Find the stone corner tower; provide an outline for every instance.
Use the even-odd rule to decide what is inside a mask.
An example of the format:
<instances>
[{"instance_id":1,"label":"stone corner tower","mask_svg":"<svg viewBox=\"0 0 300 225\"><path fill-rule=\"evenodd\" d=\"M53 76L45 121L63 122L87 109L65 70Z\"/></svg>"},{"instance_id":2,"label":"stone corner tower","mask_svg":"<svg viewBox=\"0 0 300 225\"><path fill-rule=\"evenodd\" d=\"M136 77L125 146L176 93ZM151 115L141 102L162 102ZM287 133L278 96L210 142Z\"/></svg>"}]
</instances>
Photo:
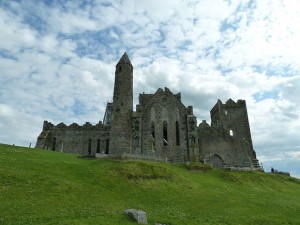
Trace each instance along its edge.
<instances>
[{"instance_id":1,"label":"stone corner tower","mask_svg":"<svg viewBox=\"0 0 300 225\"><path fill-rule=\"evenodd\" d=\"M119 61L116 66L115 73L114 94L113 92L112 117L111 126L110 141L109 154L119 156L125 153L131 153L132 131L132 123L133 101L133 67L126 52L125 52Z\"/></svg>"},{"instance_id":2,"label":"stone corner tower","mask_svg":"<svg viewBox=\"0 0 300 225\"><path fill-rule=\"evenodd\" d=\"M222 127L223 131L223 136L227 142L233 144L231 160L232 159L242 167L258 167L258 161L256 157L256 154L253 148L250 127L247 110L246 101L244 100L239 100L235 103L232 99L228 99L224 105L219 99L215 107L211 111L212 124L218 124Z\"/></svg>"}]
</instances>

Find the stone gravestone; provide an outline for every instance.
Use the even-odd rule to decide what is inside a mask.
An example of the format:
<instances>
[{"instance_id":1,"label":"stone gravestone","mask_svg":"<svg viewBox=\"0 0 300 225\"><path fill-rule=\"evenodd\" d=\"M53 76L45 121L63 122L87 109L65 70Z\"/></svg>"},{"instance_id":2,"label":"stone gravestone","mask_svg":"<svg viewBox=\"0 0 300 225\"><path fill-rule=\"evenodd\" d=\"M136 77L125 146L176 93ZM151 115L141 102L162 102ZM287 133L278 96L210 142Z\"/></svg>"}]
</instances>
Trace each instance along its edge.
<instances>
[{"instance_id":1,"label":"stone gravestone","mask_svg":"<svg viewBox=\"0 0 300 225\"><path fill-rule=\"evenodd\" d=\"M147 217L145 212L143 211L138 210L134 209L128 209L126 210L125 211L125 215L126 215L133 218L134 219L140 224L147 224Z\"/></svg>"}]
</instances>

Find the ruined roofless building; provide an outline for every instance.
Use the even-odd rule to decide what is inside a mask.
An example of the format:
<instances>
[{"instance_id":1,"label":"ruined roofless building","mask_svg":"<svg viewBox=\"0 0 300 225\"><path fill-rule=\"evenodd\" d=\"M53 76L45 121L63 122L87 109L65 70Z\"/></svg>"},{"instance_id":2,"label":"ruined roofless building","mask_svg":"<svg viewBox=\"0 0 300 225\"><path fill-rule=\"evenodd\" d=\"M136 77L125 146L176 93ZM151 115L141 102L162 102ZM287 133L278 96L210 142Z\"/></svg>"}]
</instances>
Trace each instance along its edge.
<instances>
[{"instance_id":1,"label":"ruined roofless building","mask_svg":"<svg viewBox=\"0 0 300 225\"><path fill-rule=\"evenodd\" d=\"M211 126L204 120L197 127L197 121L194 115L192 106L186 107L181 101L181 93L174 94L167 88L163 89L159 88L154 94L139 94L139 104L135 106L137 111L133 111L133 67L126 53L124 54L116 65L113 102L107 104L103 122L93 125L87 122L82 127L75 123L68 126L63 123L57 125L44 121L43 130L37 139L36 147L56 151L69 152L84 155L106 154L112 157L121 157L127 155L148 158L158 157L173 162L190 161L194 157L218 167L226 166L247 167L258 168L258 163L252 142L245 100L239 100L235 103L231 98L224 104L219 99L210 112L211 116Z\"/></svg>"}]
</instances>

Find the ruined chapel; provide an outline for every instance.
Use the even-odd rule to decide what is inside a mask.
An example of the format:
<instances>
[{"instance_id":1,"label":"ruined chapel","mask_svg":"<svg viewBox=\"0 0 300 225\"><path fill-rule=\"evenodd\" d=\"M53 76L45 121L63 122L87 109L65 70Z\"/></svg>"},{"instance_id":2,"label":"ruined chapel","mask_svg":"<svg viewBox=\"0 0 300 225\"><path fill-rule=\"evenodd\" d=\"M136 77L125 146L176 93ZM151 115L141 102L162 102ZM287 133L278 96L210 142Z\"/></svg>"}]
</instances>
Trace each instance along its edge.
<instances>
[{"instance_id":1,"label":"ruined chapel","mask_svg":"<svg viewBox=\"0 0 300 225\"><path fill-rule=\"evenodd\" d=\"M258 168L258 161L253 147L245 100L234 101L230 99L223 104L219 99L211 110L211 125L204 120L198 125L191 106L186 107L181 100L181 93L174 94L167 88L163 89L159 88L154 94L139 94L139 102L134 112L133 107L133 66L125 52L115 67L115 79L113 97L113 101L107 104L104 119L94 126L88 122L81 126L75 123L68 125L61 123L56 125L44 120L42 133L37 138L36 148L67 152L83 155L107 155L113 157L121 157L125 155L129 155L144 158L151 158L166 159L171 162L181 162L190 161L193 156L205 162L217 167L229 166Z\"/></svg>"}]
</instances>

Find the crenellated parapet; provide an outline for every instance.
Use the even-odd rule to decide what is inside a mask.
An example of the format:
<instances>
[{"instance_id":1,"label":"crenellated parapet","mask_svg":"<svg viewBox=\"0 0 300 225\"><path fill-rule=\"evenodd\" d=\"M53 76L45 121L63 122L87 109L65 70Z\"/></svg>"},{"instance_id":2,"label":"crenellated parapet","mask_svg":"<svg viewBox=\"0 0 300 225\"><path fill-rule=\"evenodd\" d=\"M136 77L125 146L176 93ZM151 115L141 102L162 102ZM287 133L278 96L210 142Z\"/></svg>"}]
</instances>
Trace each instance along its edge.
<instances>
[{"instance_id":1,"label":"crenellated parapet","mask_svg":"<svg viewBox=\"0 0 300 225\"><path fill-rule=\"evenodd\" d=\"M221 137L223 134L222 130L219 124L214 124L211 126L205 121L207 120L202 120L202 122L200 123L198 128L199 136L208 136L217 137Z\"/></svg>"},{"instance_id":2,"label":"crenellated parapet","mask_svg":"<svg viewBox=\"0 0 300 225\"><path fill-rule=\"evenodd\" d=\"M49 130L53 127L55 126L52 124L52 123L45 120L43 124L43 131Z\"/></svg>"},{"instance_id":3,"label":"crenellated parapet","mask_svg":"<svg viewBox=\"0 0 300 225\"><path fill-rule=\"evenodd\" d=\"M81 126L75 123L68 125L62 122L56 125L54 125L46 120L43 126L43 130L37 139L36 148L42 148L51 150L55 151L59 151L70 152L80 154L93 154L103 152L107 152L109 136L109 126L105 126L101 121L94 125L88 122Z\"/></svg>"},{"instance_id":4,"label":"crenellated parapet","mask_svg":"<svg viewBox=\"0 0 300 225\"><path fill-rule=\"evenodd\" d=\"M57 130L68 131L75 131L100 130L107 130L107 126L105 126L100 120L98 124L92 125L91 123L87 122L83 125L81 125L81 126L76 123L73 123L69 125L66 125L66 124L62 122L56 125L52 124L51 122L45 121L44 122L43 127L43 131Z\"/></svg>"},{"instance_id":5,"label":"crenellated parapet","mask_svg":"<svg viewBox=\"0 0 300 225\"><path fill-rule=\"evenodd\" d=\"M245 108L246 106L246 101L244 100L239 99L237 102L235 102L230 98L231 99L227 100L225 104L222 104L223 108L229 109L240 108Z\"/></svg>"}]
</instances>

